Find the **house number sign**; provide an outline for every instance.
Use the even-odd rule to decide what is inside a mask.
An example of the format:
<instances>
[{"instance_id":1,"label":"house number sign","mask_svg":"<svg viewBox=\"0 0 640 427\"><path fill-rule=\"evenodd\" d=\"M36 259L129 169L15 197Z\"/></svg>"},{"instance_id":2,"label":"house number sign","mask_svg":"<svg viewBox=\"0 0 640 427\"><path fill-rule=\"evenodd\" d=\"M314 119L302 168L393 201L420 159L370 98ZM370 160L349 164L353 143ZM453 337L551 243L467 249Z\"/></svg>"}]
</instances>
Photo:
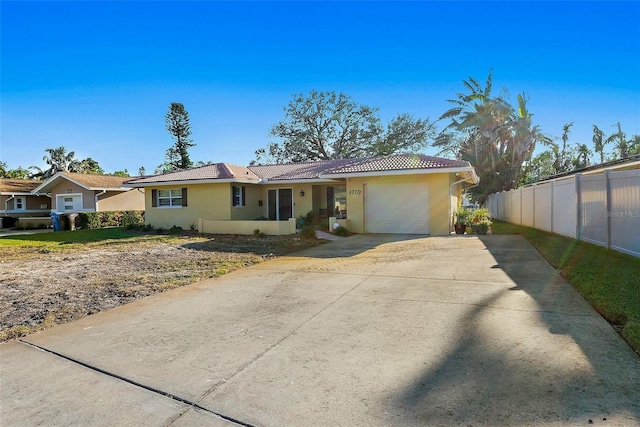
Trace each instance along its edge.
<instances>
[{"instance_id":1,"label":"house number sign","mask_svg":"<svg viewBox=\"0 0 640 427\"><path fill-rule=\"evenodd\" d=\"M361 195L362 190L358 189L352 189L349 191L349 195L357 195L355 196Z\"/></svg>"}]
</instances>

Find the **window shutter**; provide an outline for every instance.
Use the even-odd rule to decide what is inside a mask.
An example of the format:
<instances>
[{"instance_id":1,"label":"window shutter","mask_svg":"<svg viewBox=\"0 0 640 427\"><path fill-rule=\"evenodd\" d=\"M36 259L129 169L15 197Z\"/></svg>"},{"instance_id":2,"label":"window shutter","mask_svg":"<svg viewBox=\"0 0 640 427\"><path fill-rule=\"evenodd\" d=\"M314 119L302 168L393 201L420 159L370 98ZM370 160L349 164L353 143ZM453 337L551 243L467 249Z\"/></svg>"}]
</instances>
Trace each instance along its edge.
<instances>
[{"instance_id":1,"label":"window shutter","mask_svg":"<svg viewBox=\"0 0 640 427\"><path fill-rule=\"evenodd\" d=\"M152 207L157 207L157 191L156 189L152 189L151 198L152 196Z\"/></svg>"},{"instance_id":2,"label":"window shutter","mask_svg":"<svg viewBox=\"0 0 640 427\"><path fill-rule=\"evenodd\" d=\"M232 197L232 206L237 206L235 195L236 191L236 186L232 186L231 199Z\"/></svg>"},{"instance_id":3,"label":"window shutter","mask_svg":"<svg viewBox=\"0 0 640 427\"><path fill-rule=\"evenodd\" d=\"M246 195L245 191L245 187L243 185L241 188L242 206L246 206L246 200L245 195Z\"/></svg>"},{"instance_id":4,"label":"window shutter","mask_svg":"<svg viewBox=\"0 0 640 427\"><path fill-rule=\"evenodd\" d=\"M187 188L182 188L182 206L185 207L187 206Z\"/></svg>"}]
</instances>

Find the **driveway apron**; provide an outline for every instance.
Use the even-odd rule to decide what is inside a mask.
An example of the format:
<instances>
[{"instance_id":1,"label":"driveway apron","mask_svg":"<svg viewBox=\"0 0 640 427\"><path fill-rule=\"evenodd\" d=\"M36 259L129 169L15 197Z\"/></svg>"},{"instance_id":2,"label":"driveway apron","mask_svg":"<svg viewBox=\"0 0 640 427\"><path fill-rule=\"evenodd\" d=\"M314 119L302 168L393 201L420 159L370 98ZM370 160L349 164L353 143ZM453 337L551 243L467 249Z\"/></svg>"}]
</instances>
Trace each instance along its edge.
<instances>
[{"instance_id":1,"label":"driveway apron","mask_svg":"<svg viewBox=\"0 0 640 427\"><path fill-rule=\"evenodd\" d=\"M138 301L0 346L0 425L147 425L152 426L315 425L482 425L491 426L640 425L640 359L575 290L521 236L441 237L362 235L341 240Z\"/></svg>"}]
</instances>

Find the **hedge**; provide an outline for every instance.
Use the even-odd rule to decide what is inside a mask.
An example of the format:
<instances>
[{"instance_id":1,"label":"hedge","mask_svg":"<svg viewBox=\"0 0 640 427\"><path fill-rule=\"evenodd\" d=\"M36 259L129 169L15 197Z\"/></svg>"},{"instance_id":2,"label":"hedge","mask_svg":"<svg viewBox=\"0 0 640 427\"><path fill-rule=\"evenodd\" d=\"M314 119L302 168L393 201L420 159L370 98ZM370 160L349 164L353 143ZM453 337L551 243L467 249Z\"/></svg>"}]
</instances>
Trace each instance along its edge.
<instances>
[{"instance_id":1,"label":"hedge","mask_svg":"<svg viewBox=\"0 0 640 427\"><path fill-rule=\"evenodd\" d=\"M76 228L89 229L95 229L109 227L124 227L130 229L138 228L144 226L144 210L128 210L126 211L113 211L87 212L79 213L76 218L75 222Z\"/></svg>"}]
</instances>

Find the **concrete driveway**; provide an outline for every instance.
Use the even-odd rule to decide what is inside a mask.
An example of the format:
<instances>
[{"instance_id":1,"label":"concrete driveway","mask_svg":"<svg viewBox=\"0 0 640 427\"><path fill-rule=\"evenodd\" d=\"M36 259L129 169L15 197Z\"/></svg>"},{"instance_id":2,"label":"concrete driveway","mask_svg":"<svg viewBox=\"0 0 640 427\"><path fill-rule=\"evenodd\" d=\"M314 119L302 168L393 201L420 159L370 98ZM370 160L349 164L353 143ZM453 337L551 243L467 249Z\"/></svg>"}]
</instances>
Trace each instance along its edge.
<instances>
[{"instance_id":1,"label":"concrete driveway","mask_svg":"<svg viewBox=\"0 0 640 427\"><path fill-rule=\"evenodd\" d=\"M257 425L294 426L345 425L497 426L518 425L552 426L582 425L640 426L640 359L601 318L522 237L514 236L420 238L406 236L356 236L161 294L0 346L0 425L86 425L211 426Z\"/></svg>"}]
</instances>

